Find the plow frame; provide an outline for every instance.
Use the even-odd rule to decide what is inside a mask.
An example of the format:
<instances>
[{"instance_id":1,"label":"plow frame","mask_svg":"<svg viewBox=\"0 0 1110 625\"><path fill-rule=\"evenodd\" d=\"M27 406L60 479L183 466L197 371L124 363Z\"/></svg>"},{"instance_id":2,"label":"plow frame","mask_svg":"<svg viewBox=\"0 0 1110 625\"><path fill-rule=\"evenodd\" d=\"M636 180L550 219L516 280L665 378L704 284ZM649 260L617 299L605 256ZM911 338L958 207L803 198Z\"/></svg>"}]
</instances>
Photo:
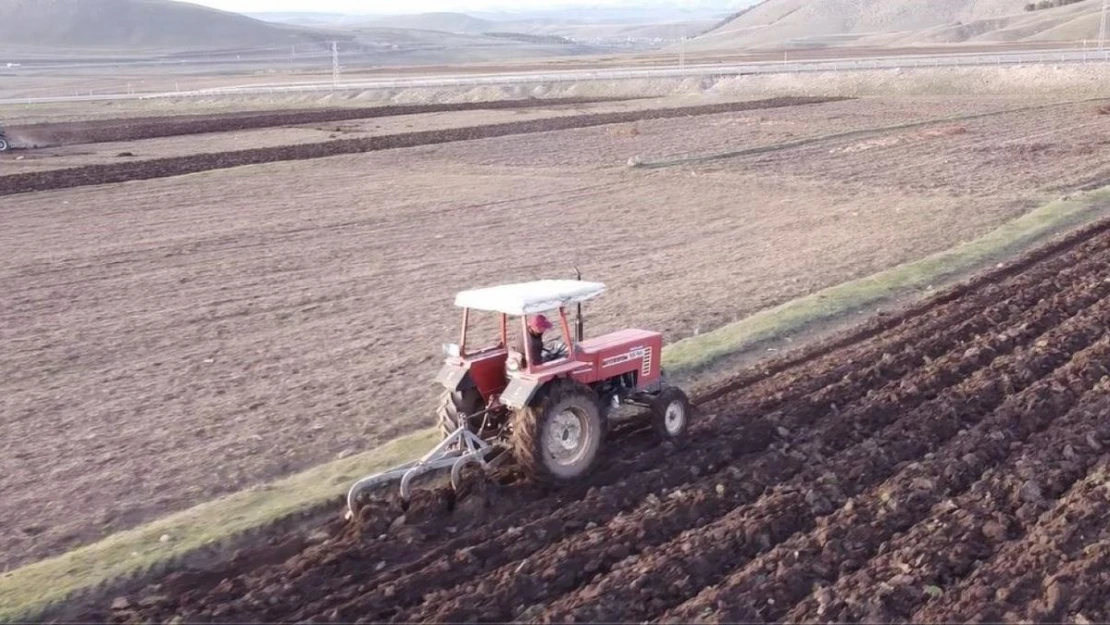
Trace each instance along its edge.
<instances>
[{"instance_id":1,"label":"plow frame","mask_svg":"<svg viewBox=\"0 0 1110 625\"><path fill-rule=\"evenodd\" d=\"M491 461L486 461L489 455L502 446L486 441L463 426L444 439L420 459L400 465L392 469L367 476L357 481L348 491L346 519L351 520L356 514L358 496L363 493L394 482L398 482L402 501L407 503L411 498L412 480L420 476L449 469L452 488L456 490L460 487L461 471L467 464L476 463L485 470L492 469L505 458L507 454L501 454Z\"/></svg>"}]
</instances>

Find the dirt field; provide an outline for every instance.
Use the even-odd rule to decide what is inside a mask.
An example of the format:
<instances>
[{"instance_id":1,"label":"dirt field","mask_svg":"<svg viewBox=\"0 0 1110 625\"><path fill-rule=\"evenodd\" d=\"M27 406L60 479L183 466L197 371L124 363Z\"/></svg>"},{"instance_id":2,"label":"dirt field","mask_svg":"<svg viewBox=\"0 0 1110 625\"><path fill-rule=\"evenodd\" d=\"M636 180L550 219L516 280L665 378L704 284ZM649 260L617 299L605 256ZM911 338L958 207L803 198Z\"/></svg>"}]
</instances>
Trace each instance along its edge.
<instances>
[{"instance_id":1,"label":"dirt field","mask_svg":"<svg viewBox=\"0 0 1110 625\"><path fill-rule=\"evenodd\" d=\"M135 124L121 120L113 123L51 124L12 128L11 134L18 142L41 141L46 149L18 150L0 157L1 175L185 156L200 152L214 153L429 131L473 127L510 122L682 106L691 102L678 98L654 98L645 100L587 103L536 102L503 110L444 111L304 123L291 113L274 120L274 127L251 130L214 131L222 126L202 118L164 126L158 122ZM691 124L686 121L648 120L609 130L610 138L636 141L614 141L613 148L627 150L632 147L648 154L671 154L691 149L711 150L740 145L766 145L826 133L833 127L842 132L902 123L909 116L941 117L1004 110L1021 106L1020 102L1010 99L981 98L958 101L935 99L915 102L891 100L882 107L861 115L859 107L823 107L809 114L800 114L792 108L761 110L745 117L729 113L708 116L703 123ZM569 146L556 152L573 155L577 135L568 135ZM154 133L173 133L179 136L144 138ZM608 162L620 157L607 153L602 156Z\"/></svg>"},{"instance_id":2,"label":"dirt field","mask_svg":"<svg viewBox=\"0 0 1110 625\"><path fill-rule=\"evenodd\" d=\"M498 137L529 134L657 119L671 119L729 112L748 111L828 102L840 98L774 98L765 100L716 102L709 104L663 108L646 107L638 110L623 110L537 118L474 126L467 126L341 139L312 143L295 143L288 146L250 148L219 152L206 152L127 162L112 162L0 175L0 195L149 179L197 173L205 171L282 161L303 160L346 154L353 154Z\"/></svg>"},{"instance_id":3,"label":"dirt field","mask_svg":"<svg viewBox=\"0 0 1110 625\"><path fill-rule=\"evenodd\" d=\"M689 445L660 445L642 430L625 430L614 437L624 451L608 460L587 485L550 493L502 475L501 487L474 482L450 513L445 493L427 493L404 513L395 501L366 509L357 525L334 521L311 532L275 533L217 566L169 574L144 591L75 609L82 621L133 622L623 622L1105 622L1110 616L1105 597L1110 496L1110 427L1103 418L1110 405L1110 279L1110 222L1104 222L1067 246L1036 255L900 315L855 331L862 339L838 348L818 345L785 369L756 372L704 399Z\"/></svg>"},{"instance_id":4,"label":"dirt field","mask_svg":"<svg viewBox=\"0 0 1110 625\"><path fill-rule=\"evenodd\" d=\"M1063 188L1091 182L1110 145L1110 117L1096 115L1091 105L1072 105L953 124L736 159L698 167L646 172L625 168L628 157L757 145L964 112L996 110L1002 102L876 99L603 126L221 170L195 175L4 197L0 241L0 289L8 296L0 318L6 349L0 356L0 403L8 451L0 468L0 566L15 566L193 504L377 444L400 433L429 425L438 346L457 331L451 300L456 289L548 275L567 276L575 264L613 289L589 311L589 333L628 324L659 329L669 342L717 327L766 307L948 247L1004 223ZM972 166L959 158L969 153L982 155Z\"/></svg>"},{"instance_id":5,"label":"dirt field","mask_svg":"<svg viewBox=\"0 0 1110 625\"><path fill-rule=\"evenodd\" d=\"M443 107L382 107L382 117L355 116L359 112L338 109L317 112L284 114L271 119L230 119L228 124L217 124L209 117L169 124L157 120L138 125L123 120L113 123L53 123L9 128L10 138L19 149L0 157L0 174L22 173L118 162L122 158L143 160L195 154L199 152L212 153L323 142L333 139L346 139L444 129L601 112L631 110L644 107L640 102L565 103L537 101L533 103L519 102L513 107L491 105L490 110L437 111L406 114L390 113L389 109L418 111L422 108L447 108ZM240 129L233 126L259 124L258 129Z\"/></svg>"}]
</instances>

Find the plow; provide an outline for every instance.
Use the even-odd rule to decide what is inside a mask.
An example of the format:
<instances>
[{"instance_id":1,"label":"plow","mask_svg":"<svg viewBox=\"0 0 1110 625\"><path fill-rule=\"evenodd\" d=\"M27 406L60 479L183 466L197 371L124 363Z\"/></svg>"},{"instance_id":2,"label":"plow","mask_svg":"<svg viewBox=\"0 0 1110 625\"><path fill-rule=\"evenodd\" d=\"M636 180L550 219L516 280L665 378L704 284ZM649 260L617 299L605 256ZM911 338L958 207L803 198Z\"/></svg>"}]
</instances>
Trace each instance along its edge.
<instances>
[{"instance_id":1,"label":"plow","mask_svg":"<svg viewBox=\"0 0 1110 625\"><path fill-rule=\"evenodd\" d=\"M661 365L663 339L661 333L629 328L586 339L581 305L605 293L604 283L582 281L580 273L575 280L542 280L463 291L456 295L455 306L462 309L462 327L459 342L443 345L445 359L434 381L441 393L437 414L441 442L419 459L357 480L348 492L346 519L355 519L367 500L398 491L403 505L411 500L417 480L449 477L452 490L459 491L467 467L475 467L486 475L500 466L513 465L533 481L557 487L585 480L605 454L606 435L614 423L625 418L641 418L646 413L657 436L665 440L681 439L688 430L692 409L686 393L668 382ZM473 314L496 314L498 331L483 344L471 347ZM633 417L622 417L619 409L625 405L639 409ZM545 336L550 330L559 337L549 342ZM569 309L576 312L573 333Z\"/></svg>"}]
</instances>

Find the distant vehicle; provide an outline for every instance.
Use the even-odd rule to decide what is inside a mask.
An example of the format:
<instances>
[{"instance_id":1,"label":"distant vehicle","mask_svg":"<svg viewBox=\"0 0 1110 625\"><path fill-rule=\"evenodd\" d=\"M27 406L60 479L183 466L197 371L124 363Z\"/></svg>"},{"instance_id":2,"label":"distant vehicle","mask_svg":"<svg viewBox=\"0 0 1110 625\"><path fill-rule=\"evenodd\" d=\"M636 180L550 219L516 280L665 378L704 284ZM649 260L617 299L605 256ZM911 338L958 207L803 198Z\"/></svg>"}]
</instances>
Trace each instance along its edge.
<instances>
[{"instance_id":1,"label":"distant vehicle","mask_svg":"<svg viewBox=\"0 0 1110 625\"><path fill-rule=\"evenodd\" d=\"M0 153L7 152L11 147L9 142L4 131L3 126L0 126Z\"/></svg>"}]
</instances>

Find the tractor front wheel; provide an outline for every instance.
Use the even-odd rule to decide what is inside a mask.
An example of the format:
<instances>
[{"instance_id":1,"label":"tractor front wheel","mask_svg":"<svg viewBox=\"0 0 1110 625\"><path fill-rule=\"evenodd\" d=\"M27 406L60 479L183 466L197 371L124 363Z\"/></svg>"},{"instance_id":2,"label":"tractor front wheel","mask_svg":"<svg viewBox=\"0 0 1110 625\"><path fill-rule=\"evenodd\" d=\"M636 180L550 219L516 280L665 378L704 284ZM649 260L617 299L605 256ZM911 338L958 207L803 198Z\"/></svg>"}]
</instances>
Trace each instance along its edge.
<instances>
[{"instance_id":1,"label":"tractor front wheel","mask_svg":"<svg viewBox=\"0 0 1110 625\"><path fill-rule=\"evenodd\" d=\"M567 483L585 476L593 467L599 455L604 432L597 395L586 386L571 382L557 382L541 396L540 400L533 405L516 411L513 421L513 450L517 461L531 478L544 483Z\"/></svg>"},{"instance_id":2,"label":"tractor front wheel","mask_svg":"<svg viewBox=\"0 0 1110 625\"><path fill-rule=\"evenodd\" d=\"M6 139L0 136L0 152L5 152L10 149L10 145Z\"/></svg>"},{"instance_id":3,"label":"tractor front wheel","mask_svg":"<svg viewBox=\"0 0 1110 625\"><path fill-rule=\"evenodd\" d=\"M478 412L481 407L481 395L475 390L458 392L445 391L440 400L437 410L438 422L441 434L441 440L446 438L463 426L468 424L469 416Z\"/></svg>"},{"instance_id":4,"label":"tractor front wheel","mask_svg":"<svg viewBox=\"0 0 1110 625\"><path fill-rule=\"evenodd\" d=\"M688 430L691 411L691 405L688 398L682 390L674 387L665 387L651 403L651 415L653 428L657 435L666 440L671 440L683 437Z\"/></svg>"}]
</instances>

